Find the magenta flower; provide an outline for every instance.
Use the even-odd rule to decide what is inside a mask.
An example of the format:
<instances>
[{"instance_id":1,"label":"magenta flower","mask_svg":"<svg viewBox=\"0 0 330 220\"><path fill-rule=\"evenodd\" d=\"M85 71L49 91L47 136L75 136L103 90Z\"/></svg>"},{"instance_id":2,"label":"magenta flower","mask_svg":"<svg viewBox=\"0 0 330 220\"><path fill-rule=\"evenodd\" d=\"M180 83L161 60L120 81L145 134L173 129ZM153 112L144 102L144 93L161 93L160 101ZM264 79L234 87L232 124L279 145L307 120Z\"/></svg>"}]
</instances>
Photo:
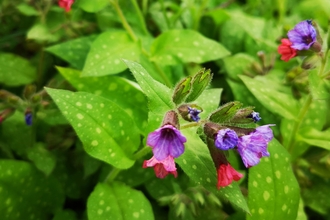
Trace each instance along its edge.
<instances>
[{"instance_id":1,"label":"magenta flower","mask_svg":"<svg viewBox=\"0 0 330 220\"><path fill-rule=\"evenodd\" d=\"M74 0L59 0L58 3L61 8L65 9L66 12L69 12L71 10L71 6L74 2Z\"/></svg>"},{"instance_id":2,"label":"magenta flower","mask_svg":"<svg viewBox=\"0 0 330 220\"><path fill-rule=\"evenodd\" d=\"M224 129L222 129L217 132L215 140L215 146L220 149L223 150L228 150L233 148L237 145L238 141L238 137L235 131L232 130L228 128Z\"/></svg>"},{"instance_id":3,"label":"magenta flower","mask_svg":"<svg viewBox=\"0 0 330 220\"><path fill-rule=\"evenodd\" d=\"M242 174L237 172L229 163L225 164L220 164L220 165L217 170L218 180L217 184L217 188L220 189L220 187L225 187L231 184L233 180L236 181L240 180L243 176Z\"/></svg>"},{"instance_id":4,"label":"magenta flower","mask_svg":"<svg viewBox=\"0 0 330 220\"><path fill-rule=\"evenodd\" d=\"M264 156L270 156L270 155L267 149L268 145L268 143L272 140L273 136L273 133L270 127L270 126L274 126L272 125L266 125L258 127L254 132L250 133L250 134L239 137L238 142L237 149L241 157L244 164L247 168L255 165L259 163L260 162L260 158Z\"/></svg>"},{"instance_id":5,"label":"magenta flower","mask_svg":"<svg viewBox=\"0 0 330 220\"><path fill-rule=\"evenodd\" d=\"M292 43L291 48L298 50L308 50L316 41L317 32L316 31L312 24L311 20L306 20L299 23L291 30L287 34L289 39Z\"/></svg>"},{"instance_id":6,"label":"magenta flower","mask_svg":"<svg viewBox=\"0 0 330 220\"><path fill-rule=\"evenodd\" d=\"M154 170L156 177L160 178L164 178L169 174L173 174L175 178L176 176L177 178L177 173L175 163L173 157L169 156L163 160L162 161L158 161L154 156L152 158L143 162L143 168L152 167L154 168Z\"/></svg>"},{"instance_id":7,"label":"magenta flower","mask_svg":"<svg viewBox=\"0 0 330 220\"><path fill-rule=\"evenodd\" d=\"M158 161L162 161L163 160L169 156L171 156L175 158L179 157L184 151L184 143L186 142L186 138L182 135L180 131L173 126L169 124L167 124L149 134L147 139L147 143L151 148L152 146L154 156Z\"/></svg>"}]
</instances>

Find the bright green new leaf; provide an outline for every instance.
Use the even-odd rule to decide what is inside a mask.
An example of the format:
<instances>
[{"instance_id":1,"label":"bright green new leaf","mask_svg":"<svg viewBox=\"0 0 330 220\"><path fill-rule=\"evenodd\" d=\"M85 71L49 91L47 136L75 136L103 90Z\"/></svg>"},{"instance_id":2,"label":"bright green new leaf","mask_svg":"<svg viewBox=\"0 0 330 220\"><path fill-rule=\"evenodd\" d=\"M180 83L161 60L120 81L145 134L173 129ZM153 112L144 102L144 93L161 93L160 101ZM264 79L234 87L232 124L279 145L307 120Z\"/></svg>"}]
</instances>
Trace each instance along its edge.
<instances>
[{"instance_id":1,"label":"bright green new leaf","mask_svg":"<svg viewBox=\"0 0 330 220\"><path fill-rule=\"evenodd\" d=\"M209 68L208 70L202 69L197 74L193 76L192 83L191 81L192 90L189 94L185 101L187 102L191 102L197 99L202 93L210 83L212 79L213 74L211 72Z\"/></svg>"},{"instance_id":2,"label":"bright green new leaf","mask_svg":"<svg viewBox=\"0 0 330 220\"><path fill-rule=\"evenodd\" d=\"M104 8L110 1L108 0L92 0L94 1L86 0L80 0L77 2L79 5L79 7L88 12L97 12Z\"/></svg>"},{"instance_id":3,"label":"bright green new leaf","mask_svg":"<svg viewBox=\"0 0 330 220\"><path fill-rule=\"evenodd\" d=\"M58 181L53 176L45 177L45 175L39 171L32 165L26 162L15 160L4 160L0 160L0 207L1 219L5 220L20 219L48 219L50 215L62 207L64 200L64 193Z\"/></svg>"},{"instance_id":4,"label":"bright green new leaf","mask_svg":"<svg viewBox=\"0 0 330 220\"><path fill-rule=\"evenodd\" d=\"M133 120L122 108L110 101L104 98L87 93L81 92L74 93L69 91L59 90L47 88L47 91L58 106L61 111L73 127L81 140L87 153L96 158L106 162L118 168L124 169L131 167L135 162L130 158L137 149L140 142L140 135L136 126Z\"/></svg>"},{"instance_id":5,"label":"bright green new leaf","mask_svg":"<svg viewBox=\"0 0 330 220\"><path fill-rule=\"evenodd\" d=\"M33 65L32 66L28 60L14 54L8 53L0 53L0 83L2 83L9 86L18 86L31 83L32 82L36 79L36 69Z\"/></svg>"},{"instance_id":6,"label":"bright green new leaf","mask_svg":"<svg viewBox=\"0 0 330 220\"><path fill-rule=\"evenodd\" d=\"M115 220L130 220L134 219L153 220L154 217L151 205L147 198L139 191L126 186L123 184L118 182L114 182L109 185L108 184L100 183L96 186L94 190L90 195L87 202L87 213L89 219Z\"/></svg>"},{"instance_id":7,"label":"bright green new leaf","mask_svg":"<svg viewBox=\"0 0 330 220\"><path fill-rule=\"evenodd\" d=\"M138 127L143 131L147 123L147 113L148 109L147 104L147 99L135 83L121 77L114 76L92 77L80 77L81 72L76 70L67 68L57 67L62 76L71 83L70 84L80 91L90 92L108 99L124 109L126 113L132 117Z\"/></svg>"},{"instance_id":8,"label":"bright green new leaf","mask_svg":"<svg viewBox=\"0 0 330 220\"><path fill-rule=\"evenodd\" d=\"M213 60L217 60L229 55L230 53L226 48L219 43L205 37L199 33L195 31L191 30L172 30L162 33L153 43L151 49L151 59L163 65L174 65L180 63L179 60L183 62L190 62L201 63Z\"/></svg>"},{"instance_id":9,"label":"bright green new leaf","mask_svg":"<svg viewBox=\"0 0 330 220\"><path fill-rule=\"evenodd\" d=\"M58 37L50 32L50 31L47 25L39 23L38 23L31 27L31 28L27 33L27 39L38 40L36 41L47 42L52 42L57 41Z\"/></svg>"},{"instance_id":10,"label":"bright green new leaf","mask_svg":"<svg viewBox=\"0 0 330 220\"><path fill-rule=\"evenodd\" d=\"M243 106L242 105L240 102L234 101L235 102L230 102L223 105L218 109L210 115L209 120L216 123L221 123L225 122L230 121L231 118L233 118L237 111L239 109Z\"/></svg>"},{"instance_id":11,"label":"bright green new leaf","mask_svg":"<svg viewBox=\"0 0 330 220\"><path fill-rule=\"evenodd\" d=\"M298 136L298 140L301 140L305 142L310 145L319 147L323 148L327 150L330 150L330 129L324 131L320 131L314 128L310 127L306 127L306 128L300 130Z\"/></svg>"},{"instance_id":12,"label":"bright green new leaf","mask_svg":"<svg viewBox=\"0 0 330 220\"><path fill-rule=\"evenodd\" d=\"M100 76L112 74L116 74L126 69L126 65L120 59L125 59L138 61L140 54L140 48L137 42L134 42L126 32L120 31L109 31L101 33L92 44L90 52L88 54L85 65L83 69L82 76Z\"/></svg>"},{"instance_id":13,"label":"bright green new leaf","mask_svg":"<svg viewBox=\"0 0 330 220\"><path fill-rule=\"evenodd\" d=\"M16 6L16 8L23 14L27 16L35 16L39 15L39 12L33 7L32 6L25 3L22 3Z\"/></svg>"},{"instance_id":14,"label":"bright green new leaf","mask_svg":"<svg viewBox=\"0 0 330 220\"><path fill-rule=\"evenodd\" d=\"M261 77L250 78L246 76L241 75L240 78L253 95L270 111L276 114L280 115L285 118L291 119L295 119L297 115L298 111L298 104L296 100L292 96L282 92L276 90L271 81Z\"/></svg>"},{"instance_id":15,"label":"bright green new leaf","mask_svg":"<svg viewBox=\"0 0 330 220\"><path fill-rule=\"evenodd\" d=\"M266 157L262 158L259 164L249 169L248 187L249 187L248 201L249 207L251 211L251 215L247 215L247 220L270 219L278 220L279 219L296 219L300 196L300 189L291 167L290 160L290 156L280 143L274 139L269 144L268 149L270 153L270 158Z\"/></svg>"},{"instance_id":16,"label":"bright green new leaf","mask_svg":"<svg viewBox=\"0 0 330 220\"><path fill-rule=\"evenodd\" d=\"M56 163L56 158L54 154L46 149L44 144L40 142L41 143L34 144L36 145L32 148L28 148L27 151L27 155L30 160L34 162L35 166L41 171L48 175L52 172L55 167Z\"/></svg>"},{"instance_id":17,"label":"bright green new leaf","mask_svg":"<svg viewBox=\"0 0 330 220\"><path fill-rule=\"evenodd\" d=\"M96 36L94 35L86 37L83 37L62 43L51 46L46 48L46 52L47 51L57 56L71 64L74 67L78 69L82 69L84 65L85 61L85 60L90 49L91 45Z\"/></svg>"},{"instance_id":18,"label":"bright green new leaf","mask_svg":"<svg viewBox=\"0 0 330 220\"><path fill-rule=\"evenodd\" d=\"M184 78L181 82L180 81L174 89L173 95L172 98L173 102L178 105L179 104L181 104L186 98L189 93L190 93L191 89L191 82L192 78L190 77L186 77L188 78Z\"/></svg>"}]
</instances>

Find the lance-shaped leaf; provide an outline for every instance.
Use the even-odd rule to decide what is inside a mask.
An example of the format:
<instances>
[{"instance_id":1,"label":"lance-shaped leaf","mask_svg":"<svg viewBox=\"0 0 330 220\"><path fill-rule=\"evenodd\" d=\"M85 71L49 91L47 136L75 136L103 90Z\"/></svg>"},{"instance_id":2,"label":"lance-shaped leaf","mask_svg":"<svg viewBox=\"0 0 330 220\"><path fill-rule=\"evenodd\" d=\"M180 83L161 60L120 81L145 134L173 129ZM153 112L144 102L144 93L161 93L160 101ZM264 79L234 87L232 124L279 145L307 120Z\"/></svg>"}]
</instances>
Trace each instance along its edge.
<instances>
[{"instance_id":1,"label":"lance-shaped leaf","mask_svg":"<svg viewBox=\"0 0 330 220\"><path fill-rule=\"evenodd\" d=\"M151 205L147 198L144 196L142 192L138 191L118 182L114 182L109 185L108 184L100 183L96 186L94 190L90 195L87 202L87 213L89 219L102 219L106 220L110 219L123 220L130 220L134 219L153 220L154 217Z\"/></svg>"},{"instance_id":2,"label":"lance-shaped leaf","mask_svg":"<svg viewBox=\"0 0 330 220\"><path fill-rule=\"evenodd\" d=\"M185 101L187 102L191 102L195 100L199 97L209 84L211 82L213 74L211 72L209 68L208 70L202 69L197 74L193 76L192 83L191 81L192 90L189 94Z\"/></svg>"},{"instance_id":3,"label":"lance-shaped leaf","mask_svg":"<svg viewBox=\"0 0 330 220\"><path fill-rule=\"evenodd\" d=\"M209 120L216 123L221 123L226 122L232 119L236 113L238 109L240 109L242 105L240 102L234 101L235 102L230 102L223 105L214 112L209 116Z\"/></svg>"},{"instance_id":4,"label":"lance-shaped leaf","mask_svg":"<svg viewBox=\"0 0 330 220\"><path fill-rule=\"evenodd\" d=\"M46 88L47 91L53 99L61 111L73 127L81 140L87 153L96 158L106 162L118 168L124 169L132 166L134 161L130 158L135 150L138 148L140 141L140 136L137 128L132 118L120 107L107 99L87 93L81 92L73 92Z\"/></svg>"},{"instance_id":5,"label":"lance-shaped leaf","mask_svg":"<svg viewBox=\"0 0 330 220\"><path fill-rule=\"evenodd\" d=\"M320 131L314 128L310 127L305 127L305 128L300 130L298 136L298 140L301 140L308 144L326 149L326 150L330 150L330 129L324 131Z\"/></svg>"},{"instance_id":6,"label":"lance-shaped leaf","mask_svg":"<svg viewBox=\"0 0 330 220\"><path fill-rule=\"evenodd\" d=\"M16 160L6 160L2 159L0 162L0 207L1 219L5 220L18 219L49 219L49 215L50 215L62 207L65 197L62 189L57 179L52 176L47 177L39 171L30 163Z\"/></svg>"},{"instance_id":7,"label":"lance-shaped leaf","mask_svg":"<svg viewBox=\"0 0 330 220\"><path fill-rule=\"evenodd\" d=\"M254 128L256 127L256 123L255 125L254 120L251 115L254 111L253 112L254 107L248 107L240 109L239 109L233 117L228 123L224 123L224 124L229 125L231 125L242 128Z\"/></svg>"},{"instance_id":8,"label":"lance-shaped leaf","mask_svg":"<svg viewBox=\"0 0 330 220\"><path fill-rule=\"evenodd\" d=\"M281 219L296 219L297 212L299 204L300 194L299 186L292 170L290 162L290 156L284 148L275 138L274 140L269 143L268 149L270 153L270 157L262 158L259 164L249 169L249 178L248 184L249 190L248 201L249 207L251 211L251 215L247 215L247 220L268 219L276 220Z\"/></svg>"},{"instance_id":9,"label":"lance-shaped leaf","mask_svg":"<svg viewBox=\"0 0 330 220\"><path fill-rule=\"evenodd\" d=\"M186 77L188 78L185 78L178 83L174 89L172 99L175 104L180 104L185 101L186 97L187 97L191 90L191 82L192 78L190 77Z\"/></svg>"}]
</instances>

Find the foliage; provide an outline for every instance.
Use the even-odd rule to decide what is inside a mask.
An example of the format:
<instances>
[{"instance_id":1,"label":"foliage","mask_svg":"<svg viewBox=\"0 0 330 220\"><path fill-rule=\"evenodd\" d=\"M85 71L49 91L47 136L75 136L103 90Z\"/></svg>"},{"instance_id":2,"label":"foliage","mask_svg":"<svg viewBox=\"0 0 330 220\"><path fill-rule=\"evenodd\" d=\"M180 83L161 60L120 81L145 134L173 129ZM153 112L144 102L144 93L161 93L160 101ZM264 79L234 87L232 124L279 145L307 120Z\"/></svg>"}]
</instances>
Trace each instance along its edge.
<instances>
[{"instance_id":1,"label":"foliage","mask_svg":"<svg viewBox=\"0 0 330 220\"><path fill-rule=\"evenodd\" d=\"M208 219L329 219L330 213L329 197L330 165L330 74L329 55L330 36L328 24L330 17L330 3L326 0L257 1L187 0L96 0L40 0L5 0L0 2L0 86L0 207L1 219ZM143 168L154 147L149 144L148 135L163 127L169 113L174 110L178 119L177 123L167 123L178 129L187 140L184 144L184 153L175 159L177 168L162 179L157 179L157 169ZM213 141L219 129L229 128L235 131L239 138L253 134L257 127L270 123L275 136L268 146L270 156L261 158L260 163L247 170L236 150L219 151ZM292 52L290 59L280 60L277 51L281 39L300 22L309 19L317 33L316 41L320 47ZM227 158L232 167L244 174L243 178L219 189L219 158ZM258 122L250 116L253 111L259 112L262 120ZM199 114L196 121L190 110ZM58 6L69 2L68 8Z\"/></svg>"}]
</instances>

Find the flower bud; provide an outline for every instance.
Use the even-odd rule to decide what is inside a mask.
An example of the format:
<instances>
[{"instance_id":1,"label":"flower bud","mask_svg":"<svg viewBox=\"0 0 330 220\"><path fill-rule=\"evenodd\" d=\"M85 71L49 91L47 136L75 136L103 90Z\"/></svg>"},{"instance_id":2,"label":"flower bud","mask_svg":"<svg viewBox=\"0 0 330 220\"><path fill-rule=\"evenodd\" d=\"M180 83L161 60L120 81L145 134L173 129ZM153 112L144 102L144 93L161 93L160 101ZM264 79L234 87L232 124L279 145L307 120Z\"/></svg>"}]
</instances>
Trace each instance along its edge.
<instances>
[{"instance_id":1,"label":"flower bud","mask_svg":"<svg viewBox=\"0 0 330 220\"><path fill-rule=\"evenodd\" d=\"M172 110L171 110L167 112L164 117L163 121L162 126L167 125L171 125L176 128L179 129L180 125L179 127L179 121L178 116L176 112Z\"/></svg>"},{"instance_id":2,"label":"flower bud","mask_svg":"<svg viewBox=\"0 0 330 220\"><path fill-rule=\"evenodd\" d=\"M25 86L23 94L24 98L29 99L35 94L36 90L36 86L31 84L29 85L27 85Z\"/></svg>"},{"instance_id":3,"label":"flower bud","mask_svg":"<svg viewBox=\"0 0 330 220\"><path fill-rule=\"evenodd\" d=\"M190 122L193 121L198 122L200 119L199 114L203 111L202 108L194 104L188 105L189 104L186 104L179 106L178 110L183 119Z\"/></svg>"},{"instance_id":4,"label":"flower bud","mask_svg":"<svg viewBox=\"0 0 330 220\"><path fill-rule=\"evenodd\" d=\"M14 108L8 108L6 109L0 113L0 124L6 119L10 117L10 116L14 114L15 110Z\"/></svg>"},{"instance_id":5,"label":"flower bud","mask_svg":"<svg viewBox=\"0 0 330 220\"><path fill-rule=\"evenodd\" d=\"M313 56L308 57L305 59L303 61L301 65L302 68L308 70L308 69L312 69L316 67L320 60L318 56L317 55L313 55Z\"/></svg>"}]
</instances>

